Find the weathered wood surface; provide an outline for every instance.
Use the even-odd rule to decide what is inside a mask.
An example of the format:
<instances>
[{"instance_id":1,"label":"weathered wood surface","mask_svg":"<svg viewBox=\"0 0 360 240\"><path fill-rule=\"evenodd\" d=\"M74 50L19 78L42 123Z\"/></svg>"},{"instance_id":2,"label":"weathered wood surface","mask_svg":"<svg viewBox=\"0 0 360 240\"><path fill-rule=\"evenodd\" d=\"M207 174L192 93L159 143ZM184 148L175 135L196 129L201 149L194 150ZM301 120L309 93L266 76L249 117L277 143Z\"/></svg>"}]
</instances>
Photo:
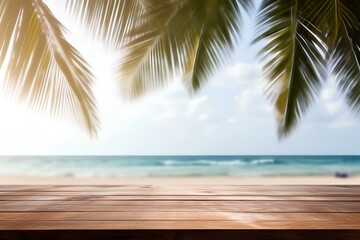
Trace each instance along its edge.
<instances>
[{"instance_id":1,"label":"weathered wood surface","mask_svg":"<svg viewBox=\"0 0 360 240\"><path fill-rule=\"evenodd\" d=\"M263 239L276 237L278 239L313 239L317 236L328 237L325 239L360 239L360 186L244 186L229 185L225 186L178 186L174 187L158 186L0 186L0 239L122 239L221 239Z\"/></svg>"}]
</instances>

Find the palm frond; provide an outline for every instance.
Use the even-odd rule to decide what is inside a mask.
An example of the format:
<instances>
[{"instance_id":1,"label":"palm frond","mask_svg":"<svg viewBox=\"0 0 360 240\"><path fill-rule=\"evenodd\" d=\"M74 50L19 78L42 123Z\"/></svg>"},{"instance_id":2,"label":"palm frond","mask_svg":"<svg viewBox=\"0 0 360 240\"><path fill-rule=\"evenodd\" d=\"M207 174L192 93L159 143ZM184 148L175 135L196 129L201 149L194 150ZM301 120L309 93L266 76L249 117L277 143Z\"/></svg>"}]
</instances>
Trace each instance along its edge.
<instances>
[{"instance_id":1,"label":"palm frond","mask_svg":"<svg viewBox=\"0 0 360 240\"><path fill-rule=\"evenodd\" d=\"M83 25L85 25L94 38L99 38L105 41L108 46L114 49L119 49L123 45L126 34L130 31L139 20L144 8L149 5L146 0L66 0L66 7L70 14Z\"/></svg>"},{"instance_id":2,"label":"palm frond","mask_svg":"<svg viewBox=\"0 0 360 240\"><path fill-rule=\"evenodd\" d=\"M153 0L147 3L151 5L143 16L142 23L130 32L132 39L126 46L127 53L119 66L119 70L123 75L122 79L127 86L130 97L137 97L149 90L162 87L172 80L176 74L184 75L185 83L193 90L198 90L211 76L217 70L221 67L223 62L233 49L237 39L239 39L242 8L248 11L252 2L248 0L238 0L210 1L200 0L195 1L189 0L179 0L159 1Z\"/></svg>"},{"instance_id":3,"label":"palm frond","mask_svg":"<svg viewBox=\"0 0 360 240\"><path fill-rule=\"evenodd\" d=\"M207 1L191 1L194 17L191 21L197 21L192 32L192 39L194 40L187 43L191 51L187 56L188 65L192 66L192 68L187 67L186 72L187 74L191 73L191 77L189 77L191 88L196 91L212 76L214 72L220 69L223 65L226 58L229 57L235 46L236 42L240 38L241 22L241 7L247 11L252 7L252 2L247 0L243 1L213 1L211 4Z\"/></svg>"},{"instance_id":4,"label":"palm frond","mask_svg":"<svg viewBox=\"0 0 360 240\"><path fill-rule=\"evenodd\" d=\"M349 48L339 47L337 48L336 57L338 59L335 71L338 75L338 79L340 84L340 89L345 93L347 97L347 101L350 106L355 113L360 114L360 29L359 22L360 24L360 19L358 19L357 22L359 24L350 26L348 25L345 26L345 32L349 40L347 44ZM360 13L360 7L357 8L357 13ZM341 52L342 48L347 52Z\"/></svg>"},{"instance_id":5,"label":"palm frond","mask_svg":"<svg viewBox=\"0 0 360 240\"><path fill-rule=\"evenodd\" d=\"M317 94L325 73L325 51L324 44L321 38L321 33L313 26L307 22L308 16L302 15L303 11L306 6L305 1L295 0L264 0L260 9L258 20L258 25L259 29L255 42L262 40L266 41L265 45L259 53L264 63L264 69L265 75L268 81L267 92L274 103L277 114L279 132L279 136L286 136L295 125L302 115L307 109Z\"/></svg>"},{"instance_id":6,"label":"palm frond","mask_svg":"<svg viewBox=\"0 0 360 240\"><path fill-rule=\"evenodd\" d=\"M338 82L340 90L346 94L348 103L355 112L360 113L360 30L360 2L356 0L320 0L312 3L314 9L326 6L324 11L312 11L313 21L318 28L323 29L328 49L328 61L333 74Z\"/></svg>"},{"instance_id":7,"label":"palm frond","mask_svg":"<svg viewBox=\"0 0 360 240\"><path fill-rule=\"evenodd\" d=\"M158 0L156 5L156 0L152 0L153 7L148 9L146 13L142 18L142 23L131 31L129 35L130 40L125 46L125 55L121 60L118 67L118 71L121 76L121 83L124 93L127 98L134 98L138 97L151 89L157 89L165 85L169 80L173 78L171 70L176 71L180 65L184 56L180 48L187 36L179 34L183 26L181 21L189 21L183 12L185 7L179 8L179 1L168 1Z\"/></svg>"},{"instance_id":8,"label":"palm frond","mask_svg":"<svg viewBox=\"0 0 360 240\"><path fill-rule=\"evenodd\" d=\"M94 97L91 90L91 86L93 82L93 76L82 56L67 42L63 35L64 28L52 14L46 5L40 0L2 0L0 7L0 28L4 31L0 36L1 51L0 56L0 64L4 68L5 59L9 56L9 63L7 64L4 88L6 92L11 94L14 98L22 100L33 108L41 112L48 112L57 117L74 118L87 129L90 134L95 134L98 128L98 121Z\"/></svg>"},{"instance_id":9,"label":"palm frond","mask_svg":"<svg viewBox=\"0 0 360 240\"><path fill-rule=\"evenodd\" d=\"M355 30L350 33L351 29L341 28L340 30L340 34L349 36L348 38L342 37L339 40L337 45L334 50L333 54L334 56L332 60L333 66L333 72L337 81L338 81L339 89L346 94L347 101L350 106L356 113L360 113L360 49L360 43L359 41L360 37L360 33L359 29Z\"/></svg>"}]
</instances>

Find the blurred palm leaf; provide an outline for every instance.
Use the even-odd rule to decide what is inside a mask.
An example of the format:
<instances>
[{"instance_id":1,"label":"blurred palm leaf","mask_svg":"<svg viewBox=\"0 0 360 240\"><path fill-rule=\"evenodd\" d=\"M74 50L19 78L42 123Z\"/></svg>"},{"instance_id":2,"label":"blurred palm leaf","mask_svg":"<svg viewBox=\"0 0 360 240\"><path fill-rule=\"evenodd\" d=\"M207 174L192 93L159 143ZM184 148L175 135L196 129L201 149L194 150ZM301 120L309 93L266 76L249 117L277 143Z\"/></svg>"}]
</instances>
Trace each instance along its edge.
<instances>
[{"instance_id":1,"label":"blurred palm leaf","mask_svg":"<svg viewBox=\"0 0 360 240\"><path fill-rule=\"evenodd\" d=\"M142 15L140 18L142 23L132 30L127 38L132 38L125 47L126 52L125 56L121 61L118 68L121 74L121 79L124 89L124 93L132 97L140 95L148 86L156 86L163 85L165 80L169 77L168 65L172 65L172 59L178 60L173 56L177 54L177 45L173 46L169 45L169 38L178 41L181 39L175 39L175 34L174 30L179 21L170 21L178 5L172 2L159 0L158 4L154 4L154 8L147 9L147 16ZM177 60L174 64L178 64Z\"/></svg>"},{"instance_id":2,"label":"blurred palm leaf","mask_svg":"<svg viewBox=\"0 0 360 240\"><path fill-rule=\"evenodd\" d=\"M337 81L338 81L339 89L345 93L349 104L355 112L360 113L360 29L360 1L356 0L320 0L312 2L312 9L318 9L318 11L311 11L310 13L312 17L313 24L323 31L324 38L328 47L327 59L331 70Z\"/></svg>"},{"instance_id":3,"label":"blurred palm leaf","mask_svg":"<svg viewBox=\"0 0 360 240\"><path fill-rule=\"evenodd\" d=\"M268 85L267 92L274 103L277 114L279 131L280 136L287 135L301 117L302 113L306 111L318 92L321 85L321 81L325 76L325 55L326 49L324 45L321 32L309 22L309 18L306 14L308 11L308 5L307 1L295 0L264 0L259 11L258 22L259 29L255 42L265 39L266 43L260 53L264 62L264 69L265 75L268 80Z\"/></svg>"},{"instance_id":4,"label":"blurred palm leaf","mask_svg":"<svg viewBox=\"0 0 360 240\"><path fill-rule=\"evenodd\" d=\"M152 89L157 89L167 84L177 74L181 74L185 81L186 85L195 91L212 76L215 71L219 69L232 50L240 34L240 28L242 8L248 10L251 5L251 0L226 0L222 1L202 0L152 0L147 2L147 8L140 19L141 23L132 29L128 35L130 39L125 46L126 54L119 66L119 71L122 75L122 82L130 98L137 97Z\"/></svg>"},{"instance_id":5,"label":"blurred palm leaf","mask_svg":"<svg viewBox=\"0 0 360 240\"><path fill-rule=\"evenodd\" d=\"M139 17L148 4L146 0L66 0L67 10L82 24L86 26L94 38L97 37L104 41L110 47L116 49L120 49L124 42L126 34L139 22Z\"/></svg>"},{"instance_id":6,"label":"blurred palm leaf","mask_svg":"<svg viewBox=\"0 0 360 240\"><path fill-rule=\"evenodd\" d=\"M187 57L186 61L191 67L187 64L186 73L191 74L189 78L191 88L196 91L212 76L214 72L222 67L226 58L230 56L234 49L236 41L240 38L241 22L241 7L248 11L251 6L251 1L208 1L201 3L201 1L190 1L193 5L192 8L196 9L195 16L197 16L191 19L197 21L191 37L193 40L188 43L191 50Z\"/></svg>"},{"instance_id":7,"label":"blurred palm leaf","mask_svg":"<svg viewBox=\"0 0 360 240\"><path fill-rule=\"evenodd\" d=\"M8 57L9 63L7 67L4 87L6 91L16 98L24 101L36 110L43 112L50 112L54 117L62 116L66 118L74 118L87 129L90 134L95 134L98 127L98 121L95 103L91 88L93 77L85 61L81 56L63 37L64 28L51 13L41 0L2 0L0 4L0 28L2 32L0 39L1 48L0 57L0 64L2 68Z\"/></svg>"}]
</instances>

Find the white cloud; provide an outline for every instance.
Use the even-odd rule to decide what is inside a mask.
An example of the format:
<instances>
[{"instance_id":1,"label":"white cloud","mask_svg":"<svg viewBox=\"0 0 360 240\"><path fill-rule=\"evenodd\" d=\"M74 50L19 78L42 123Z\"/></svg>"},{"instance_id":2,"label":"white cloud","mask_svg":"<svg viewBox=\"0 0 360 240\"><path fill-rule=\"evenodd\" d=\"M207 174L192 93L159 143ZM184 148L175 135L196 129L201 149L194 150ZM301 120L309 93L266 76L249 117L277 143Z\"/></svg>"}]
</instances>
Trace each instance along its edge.
<instances>
[{"instance_id":1,"label":"white cloud","mask_svg":"<svg viewBox=\"0 0 360 240\"><path fill-rule=\"evenodd\" d=\"M336 100L338 101L330 101L325 103L325 108L330 115L335 115L339 113L339 112L342 108L343 104L341 100Z\"/></svg>"},{"instance_id":2,"label":"white cloud","mask_svg":"<svg viewBox=\"0 0 360 240\"><path fill-rule=\"evenodd\" d=\"M229 118L228 120L228 124L229 122L231 124L236 122L236 119L234 118Z\"/></svg>"},{"instance_id":3,"label":"white cloud","mask_svg":"<svg viewBox=\"0 0 360 240\"><path fill-rule=\"evenodd\" d=\"M239 109L241 112L245 112L247 110L248 106L250 103L252 98L253 92L251 89L245 89L247 90L243 90L240 95L235 96L235 99L239 107Z\"/></svg>"},{"instance_id":4,"label":"white cloud","mask_svg":"<svg viewBox=\"0 0 360 240\"><path fill-rule=\"evenodd\" d=\"M356 125L356 122L351 120L339 120L334 122L329 125L330 128L350 128Z\"/></svg>"},{"instance_id":5,"label":"white cloud","mask_svg":"<svg viewBox=\"0 0 360 240\"><path fill-rule=\"evenodd\" d=\"M190 116L196 112L201 105L207 101L208 101L208 97L204 95L205 96L202 96L189 100L187 104L187 109L185 113L185 115L186 115Z\"/></svg>"},{"instance_id":6,"label":"white cloud","mask_svg":"<svg viewBox=\"0 0 360 240\"><path fill-rule=\"evenodd\" d=\"M209 119L209 115L207 114L200 114L198 117L200 121L208 121Z\"/></svg>"},{"instance_id":7,"label":"white cloud","mask_svg":"<svg viewBox=\"0 0 360 240\"><path fill-rule=\"evenodd\" d=\"M229 67L223 71L211 82L211 84L218 85L232 85L242 83L251 83L255 81L260 80L261 76L261 70L260 66L256 64L252 64L244 63L241 62Z\"/></svg>"},{"instance_id":8,"label":"white cloud","mask_svg":"<svg viewBox=\"0 0 360 240\"><path fill-rule=\"evenodd\" d=\"M227 69L225 73L228 77L235 79L237 79L240 81L256 80L260 75L260 72L261 70L259 66L255 64L241 63L237 63L237 64Z\"/></svg>"},{"instance_id":9,"label":"white cloud","mask_svg":"<svg viewBox=\"0 0 360 240\"><path fill-rule=\"evenodd\" d=\"M320 99L323 104L325 109L328 114L333 115L339 114L340 112L344 107L342 96L339 95L336 88L336 83L331 79L326 87L321 91L320 95Z\"/></svg>"},{"instance_id":10,"label":"white cloud","mask_svg":"<svg viewBox=\"0 0 360 240\"><path fill-rule=\"evenodd\" d=\"M153 120L159 122L164 121L162 120L167 120L172 119L178 115L178 113L175 108L169 108L164 112L162 112L158 114L153 116Z\"/></svg>"},{"instance_id":11,"label":"white cloud","mask_svg":"<svg viewBox=\"0 0 360 240\"><path fill-rule=\"evenodd\" d=\"M336 89L335 91L334 87L330 87L332 88L326 88L321 91L320 95L320 99L324 101L329 101L333 100L337 98Z\"/></svg>"},{"instance_id":12,"label":"white cloud","mask_svg":"<svg viewBox=\"0 0 360 240\"><path fill-rule=\"evenodd\" d=\"M124 107L129 108L125 111L132 113L133 114L125 113L122 115L127 115L127 120L130 116L135 116L135 119L143 118L147 118L155 122L161 122L173 119L186 118L189 120L193 118L196 119L198 118L198 113L203 110L210 107L205 104L208 100L208 96L204 95L198 97L190 98L189 97L186 91L181 84L177 83L176 84L172 84L169 88L161 92L148 95L136 102L127 103ZM137 114L134 115L133 111Z\"/></svg>"},{"instance_id":13,"label":"white cloud","mask_svg":"<svg viewBox=\"0 0 360 240\"><path fill-rule=\"evenodd\" d=\"M267 112L273 112L274 110L274 105L273 107L270 103L266 103L264 106L264 110Z\"/></svg>"}]
</instances>

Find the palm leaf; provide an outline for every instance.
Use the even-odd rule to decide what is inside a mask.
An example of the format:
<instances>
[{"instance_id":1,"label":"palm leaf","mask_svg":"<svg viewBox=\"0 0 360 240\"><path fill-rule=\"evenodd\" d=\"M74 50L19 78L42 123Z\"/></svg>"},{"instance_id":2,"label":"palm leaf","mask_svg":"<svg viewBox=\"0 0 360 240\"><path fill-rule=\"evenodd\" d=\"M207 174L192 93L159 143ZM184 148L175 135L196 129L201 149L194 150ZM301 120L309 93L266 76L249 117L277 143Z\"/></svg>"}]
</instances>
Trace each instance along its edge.
<instances>
[{"instance_id":1,"label":"palm leaf","mask_svg":"<svg viewBox=\"0 0 360 240\"><path fill-rule=\"evenodd\" d=\"M359 22L360 24L360 19L357 19L357 25L345 25L344 31L345 30L344 34L348 36L348 38L342 38L342 41L347 41L344 43L339 43L335 53L335 59L337 59L334 70L338 77L340 89L346 94L348 103L354 112L360 114L360 29ZM360 12L360 8L358 5L357 12L358 13Z\"/></svg>"},{"instance_id":2,"label":"palm leaf","mask_svg":"<svg viewBox=\"0 0 360 240\"><path fill-rule=\"evenodd\" d=\"M323 11L316 11L311 12L314 24L319 28L323 29L328 49L328 61L333 74L337 80L340 90L346 94L348 103L355 112L360 113L360 44L360 2L356 0L322 0L313 2L313 9L318 9L322 7Z\"/></svg>"},{"instance_id":3,"label":"palm leaf","mask_svg":"<svg viewBox=\"0 0 360 240\"><path fill-rule=\"evenodd\" d=\"M144 8L149 5L146 0L66 0L67 9L73 17L77 19L82 24L86 26L94 38L99 38L105 41L110 48L119 49L123 44L126 35L129 31L138 21L139 17L142 13Z\"/></svg>"},{"instance_id":4,"label":"palm leaf","mask_svg":"<svg viewBox=\"0 0 360 240\"><path fill-rule=\"evenodd\" d=\"M121 84L126 97L133 98L140 96L150 89L157 89L165 85L169 79L172 79L173 70L174 72L179 69L185 55L181 51L180 46L187 38L186 34L180 34L180 27L184 27L182 21L189 21L185 14L185 10L186 6L182 6L179 10L179 1L169 1L157 0L158 4L153 0L153 7L148 9L146 13L141 18L142 23L132 30L128 36L131 40L125 45L125 55L118 66L118 70L121 75Z\"/></svg>"},{"instance_id":5,"label":"palm leaf","mask_svg":"<svg viewBox=\"0 0 360 240\"><path fill-rule=\"evenodd\" d=\"M304 15L306 6L306 1L294 0L264 0L260 9L258 19L258 24L259 28L257 37L254 42L264 40L267 42L260 52L264 64L264 69L265 75L268 81L267 92L274 103L277 114L279 133L279 137L287 135L307 109L317 94L321 85L321 81L324 76L325 71L324 64L325 49L321 37L321 33L311 24L307 21L308 16Z\"/></svg>"},{"instance_id":6,"label":"palm leaf","mask_svg":"<svg viewBox=\"0 0 360 240\"><path fill-rule=\"evenodd\" d=\"M96 133L98 126L98 121L95 103L91 88L93 77L85 61L81 56L65 39L63 35L64 29L44 3L40 0L2 0L0 7L0 29L4 30L0 37L1 50L0 57L0 64L4 68L7 57L9 62L6 67L6 76L4 86L5 91L9 93L16 99L20 99L35 109L41 112L50 112L54 117L62 116L66 118L74 118L92 134Z\"/></svg>"},{"instance_id":7,"label":"palm leaf","mask_svg":"<svg viewBox=\"0 0 360 240\"><path fill-rule=\"evenodd\" d=\"M199 0L195 1L187 0L159 1L153 0L151 5L141 19L142 23L130 32L130 37L133 38L126 46L127 53L119 66L119 70L123 75L123 82L130 97L137 97L149 90L163 87L178 74L184 75L185 83L193 90L198 90L223 63L233 49L240 32L241 14L241 8L248 10L251 5L251 1L245 0L237 0L211 1Z\"/></svg>"},{"instance_id":8,"label":"palm leaf","mask_svg":"<svg viewBox=\"0 0 360 240\"><path fill-rule=\"evenodd\" d=\"M210 3L207 1L191 1L193 11L195 11L196 17L191 20L196 22L192 34L193 41L187 43L192 51L187 56L187 63L186 73L191 75L189 78L191 88L196 91L213 75L215 71L220 69L223 65L225 60L233 52L236 42L239 39L241 27L241 7L248 11L251 6L251 1L214 1Z\"/></svg>"}]
</instances>

